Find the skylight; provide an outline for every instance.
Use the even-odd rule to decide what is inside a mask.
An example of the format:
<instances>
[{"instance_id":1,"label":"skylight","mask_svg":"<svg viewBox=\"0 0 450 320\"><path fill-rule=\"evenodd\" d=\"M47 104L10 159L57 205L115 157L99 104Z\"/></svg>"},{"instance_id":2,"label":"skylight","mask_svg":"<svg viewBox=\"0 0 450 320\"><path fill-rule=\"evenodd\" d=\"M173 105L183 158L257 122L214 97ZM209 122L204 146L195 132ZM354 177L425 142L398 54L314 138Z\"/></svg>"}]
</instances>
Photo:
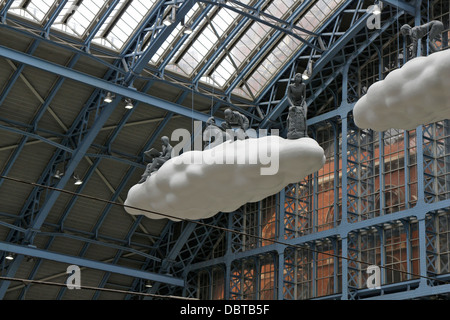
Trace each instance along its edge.
<instances>
[{"instance_id":1,"label":"skylight","mask_svg":"<svg viewBox=\"0 0 450 320\"><path fill-rule=\"evenodd\" d=\"M102 26L96 36L94 37L93 42L97 43L115 50L121 50L123 46L134 32L137 27L139 26L143 19L150 11L156 1L152 0L124 0L116 7L113 13L109 16L107 20Z\"/></svg>"},{"instance_id":2,"label":"skylight","mask_svg":"<svg viewBox=\"0 0 450 320\"><path fill-rule=\"evenodd\" d=\"M151 63L155 64L155 65L160 62L160 58L167 54L167 49L171 46L172 46L175 39L179 37L184 29L184 28L180 23L161 46L152 58ZM193 23L192 18L201 10L200 6L196 3L192 8L186 15L184 20L185 25L193 26L192 25Z\"/></svg>"},{"instance_id":3,"label":"skylight","mask_svg":"<svg viewBox=\"0 0 450 320\"><path fill-rule=\"evenodd\" d=\"M233 89L233 93L243 95L248 98L258 95L265 86L269 83L271 79L290 57L304 45L300 40L290 35L285 35L277 47L274 48L258 66L252 74L245 81L245 85L241 83L241 87ZM322 25L326 18L336 10L345 0L319 0L310 9L297 23L298 26L309 31L315 31ZM306 34L302 34L303 38L307 40L310 36ZM250 92L246 89L249 88Z\"/></svg>"},{"instance_id":4,"label":"skylight","mask_svg":"<svg viewBox=\"0 0 450 320\"><path fill-rule=\"evenodd\" d=\"M150 59L149 63L157 69L171 71L192 80L201 82L249 99L257 97L290 58L302 48L305 44L294 36L277 30L280 26L292 23L297 27L314 33L345 0L248 0L236 1L232 0L215 4L195 1L185 17L175 28ZM14 0L8 12L44 25L53 14L59 12L51 27L85 40L88 34L95 44L120 52L153 10L159 8L158 4L167 11L167 7L158 0L67 0L61 10L57 11L62 2L53 0ZM293 27L292 32L308 40L310 35ZM192 26L193 32L189 35L183 33L185 25ZM296 17L298 10L304 11L301 17ZM269 46L263 47L272 39ZM277 38L272 38L277 31ZM101 26L96 24L102 20ZM150 42L143 41L147 46Z\"/></svg>"},{"instance_id":5,"label":"skylight","mask_svg":"<svg viewBox=\"0 0 450 320\"><path fill-rule=\"evenodd\" d=\"M193 72L199 67L201 62L206 58L208 54L215 46L230 27L238 15L237 13L226 9L220 9L218 13L212 18L208 17L208 21L199 35L195 37L195 39L181 58L175 57L172 62L174 64L177 59L176 63L181 70L185 75L192 76Z\"/></svg>"},{"instance_id":6,"label":"skylight","mask_svg":"<svg viewBox=\"0 0 450 320\"><path fill-rule=\"evenodd\" d=\"M55 0L44 0L34 1L14 0L8 12L13 13L38 23L42 23L46 15L49 11L53 4L54 4Z\"/></svg>"},{"instance_id":7,"label":"skylight","mask_svg":"<svg viewBox=\"0 0 450 320\"><path fill-rule=\"evenodd\" d=\"M102 8L105 4L105 1L101 0L87 0L81 1L78 0L74 1L68 1L56 19L52 27L68 33L79 37L83 37L86 31L90 24L94 21Z\"/></svg>"},{"instance_id":8,"label":"skylight","mask_svg":"<svg viewBox=\"0 0 450 320\"><path fill-rule=\"evenodd\" d=\"M218 65L213 66L214 70L211 72L211 77L222 89L231 78L234 74L238 73L249 60L252 55L261 48L262 44L266 38L270 36L273 31L273 29L269 26L260 22L253 22L246 32L242 35L238 41L228 48L229 54L225 56ZM291 10L302 3L301 1L281 0L274 0L263 12L274 17L282 19L288 15ZM268 20L268 17L261 15L262 19Z\"/></svg>"}]
</instances>

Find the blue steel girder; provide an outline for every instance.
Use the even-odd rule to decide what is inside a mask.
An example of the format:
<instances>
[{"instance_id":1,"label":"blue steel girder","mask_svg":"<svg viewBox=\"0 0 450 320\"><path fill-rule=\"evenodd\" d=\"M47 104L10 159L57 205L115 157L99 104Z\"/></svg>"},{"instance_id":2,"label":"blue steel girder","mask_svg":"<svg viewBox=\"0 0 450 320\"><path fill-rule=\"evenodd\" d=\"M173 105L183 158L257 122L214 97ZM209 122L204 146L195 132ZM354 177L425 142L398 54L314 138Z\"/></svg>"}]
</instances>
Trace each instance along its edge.
<instances>
[{"instance_id":1,"label":"blue steel girder","mask_svg":"<svg viewBox=\"0 0 450 320\"><path fill-rule=\"evenodd\" d=\"M7 13L11 6L14 1L15 0L7 0L4 6L0 12L0 23L5 23L6 19Z\"/></svg>"},{"instance_id":2,"label":"blue steel girder","mask_svg":"<svg viewBox=\"0 0 450 320\"><path fill-rule=\"evenodd\" d=\"M14 23L25 26L21 29L8 25L0 25L0 27L9 29L40 41L48 42L58 47L77 53L81 53L87 56L90 52L90 42L94 34L89 34L85 41L79 40L75 38L70 38L64 35L57 35L64 41L55 42L38 35L43 32L42 28L36 25L26 23L26 21L18 20L14 18L10 18ZM149 32L149 28L145 28L146 24L142 24L125 45L123 52L115 56L100 46L96 46L95 50L101 55L110 56L121 63L113 65L93 55L88 56L99 63L117 71L121 74L122 80L125 75L130 76L130 72L127 68L128 63L123 63L125 57L137 57L142 54L140 47L131 45L137 42L141 42L143 37ZM160 81L183 90L187 90L193 85L189 83L184 86L179 84L187 81L184 79L172 74L173 81L169 81L164 79L158 79ZM236 103L240 103L248 104L248 101L235 96ZM195 93L210 98L210 95L206 95L195 87ZM160 74L162 78L162 67L161 69L152 71ZM227 101L224 103L237 109L231 102ZM201 21L201 18L205 16L203 11L200 16L196 21ZM182 44L182 41L178 41L177 46ZM151 66L147 65L148 70L152 70ZM168 64L168 59L162 62ZM36 32L24 31L26 30L33 30ZM248 115L254 117L253 113ZM102 16L102 19L108 17ZM203 89L208 90L205 86ZM72 43L74 45L67 45ZM145 77L141 77L145 80Z\"/></svg>"},{"instance_id":3,"label":"blue steel girder","mask_svg":"<svg viewBox=\"0 0 450 320\"><path fill-rule=\"evenodd\" d=\"M304 44L320 52L323 50L317 46L313 43L308 40L306 40L301 36L294 32L294 30L302 32L314 36L318 34L297 26L292 23L292 21L285 21L281 19L264 12L262 12L256 8L245 4L240 2L231 0L230 2L238 5L242 8L237 8L232 6L228 4L224 1L206 1L202 0L201 2L215 4L223 8L236 12L253 20L262 24L268 25L270 27L283 32L283 33L288 34L295 38L299 40ZM267 19L263 19L259 16L263 16ZM271 20L275 22L266 21Z\"/></svg>"},{"instance_id":4,"label":"blue steel girder","mask_svg":"<svg viewBox=\"0 0 450 320\"><path fill-rule=\"evenodd\" d=\"M76 265L125 275L132 277L136 277L153 281L161 282L177 286L184 286L184 280L172 277L144 271L129 268L92 260L76 257L34 248L27 246L20 245L3 242L0 242L0 251L11 252L23 256L28 256L65 263L69 265ZM9 282L8 280L3 282Z\"/></svg>"},{"instance_id":5,"label":"blue steel girder","mask_svg":"<svg viewBox=\"0 0 450 320\"><path fill-rule=\"evenodd\" d=\"M179 254L181 250L186 244L191 236L196 227L196 224L192 222L188 222L184 227L180 235L172 247L167 255L163 260L157 271L158 273L163 274L167 273ZM155 283L149 291L151 293L155 293L159 290L160 283Z\"/></svg>"},{"instance_id":6,"label":"blue steel girder","mask_svg":"<svg viewBox=\"0 0 450 320\"><path fill-rule=\"evenodd\" d=\"M78 71L61 66L8 48L0 46L0 56L13 60L65 77L102 90L116 94L118 96L122 96L127 97L135 101L138 101L169 111L197 120L206 122L209 116L201 112L184 107L180 105L163 100L138 91L131 88L109 82L109 81L97 78Z\"/></svg>"},{"instance_id":7,"label":"blue steel girder","mask_svg":"<svg viewBox=\"0 0 450 320\"><path fill-rule=\"evenodd\" d=\"M90 30L90 32L86 38L84 40L84 50L88 52L90 51L90 47L91 43L92 40L110 15L118 4L119 4L120 0L113 0L113 2L109 4L109 5L103 14L96 23L94 27Z\"/></svg>"},{"instance_id":8,"label":"blue steel girder","mask_svg":"<svg viewBox=\"0 0 450 320\"><path fill-rule=\"evenodd\" d=\"M185 0L181 5L176 11L175 22L170 25L163 28L156 32L156 36L152 33L152 38L149 44L142 54L138 57L138 62L132 66L130 75L126 79L127 82L130 82L134 74L139 74L145 67L153 56L164 42L170 35L177 25L177 24L181 22L185 15L187 14L194 4L194 0Z\"/></svg>"},{"instance_id":9,"label":"blue steel girder","mask_svg":"<svg viewBox=\"0 0 450 320\"><path fill-rule=\"evenodd\" d=\"M382 3L385 4L392 6L392 7L397 8L406 12L413 16L415 16L416 11L416 7L413 5L403 0L383 0Z\"/></svg>"},{"instance_id":10,"label":"blue steel girder","mask_svg":"<svg viewBox=\"0 0 450 320\"><path fill-rule=\"evenodd\" d=\"M116 129L114 134L110 137L109 141L111 141L116 137L118 132L123 125L125 123L132 111L130 111L127 118L127 116L124 117L122 122L121 123ZM72 201L71 201L66 209L66 211L63 215L60 226L62 226L64 221L64 216L65 218L73 205L74 201ZM91 167L88 174L90 176L95 169L98 165L100 158L97 159L97 160ZM98 225L100 225L109 210L110 209L105 209L104 213L102 215L103 218L98 222ZM170 117L166 117L167 121L163 121L163 126L161 126L159 131L160 131L171 117L170 115ZM109 106L113 106L113 104L117 104L120 100L119 98L116 98L115 102L114 102ZM126 176L129 177L122 182L126 182L131 174ZM181 100L185 99L186 94L184 96L183 94ZM44 207L42 208L41 209L41 213L43 209L48 210ZM132 172L134 168L133 168L129 171ZM146 88L148 89L150 82L149 84ZM118 192L115 194L117 195L120 193ZM150 142L153 143L154 139ZM86 144L87 147L90 144ZM122 186L126 184L122 183ZM49 245L50 245L52 241L50 241ZM86 183L82 185L82 186L87 184ZM72 200L76 199L72 198ZM95 229L98 230L98 228ZM113 109L112 107L111 110Z\"/></svg>"},{"instance_id":11,"label":"blue steel girder","mask_svg":"<svg viewBox=\"0 0 450 320\"><path fill-rule=\"evenodd\" d=\"M5 87L4 87L0 96L0 105L2 105L8 94L16 82L23 70L25 66L26 65L22 64L21 65L17 67L13 74L9 79L8 82ZM39 46L40 40L35 40L28 50L28 54L32 55L38 46Z\"/></svg>"},{"instance_id":12,"label":"blue steel girder","mask_svg":"<svg viewBox=\"0 0 450 320\"><path fill-rule=\"evenodd\" d=\"M18 146L14 151L13 155L11 156L2 172L2 176L7 176L12 166L30 137L41 139L43 138L33 133L37 127L37 124L44 114L48 108L50 104L57 92L64 82L64 78L59 78L58 80L34 117L32 121L32 128L29 129L28 132L17 132L23 135L23 137L20 142ZM71 60L68 65L69 68L73 67L78 60L80 55L75 55ZM54 145L58 145L58 147L64 148L63 146L51 141L44 138L47 143ZM20 131L10 127L6 127L2 126L2 129L13 130ZM17 68L15 74L21 72L22 68ZM0 178L0 188L4 180Z\"/></svg>"},{"instance_id":13,"label":"blue steel girder","mask_svg":"<svg viewBox=\"0 0 450 320\"><path fill-rule=\"evenodd\" d=\"M12 132L22 136L22 137L18 144L14 145L14 152L8 160L7 164L1 174L2 177L7 176L13 164L20 154L20 152L27 143L29 139L35 139L41 141L57 148L71 154L76 150L66 144L54 142L54 138L58 138L65 139L61 134L56 134L52 137L47 138L35 133L18 129L10 126L0 125L0 130L3 130ZM101 147L97 145L92 145L92 147L100 148L103 153L108 151L120 154L122 157L107 154L93 153L86 153L86 156L90 158L99 158L108 159L126 164L135 167L144 168L145 166L139 162L135 162L143 157L136 156L111 149L105 147ZM25 127L29 127L26 125L21 123L13 122L17 125L22 125ZM0 187L3 182L5 178L0 178ZM9 146L11 149L13 146Z\"/></svg>"},{"instance_id":14,"label":"blue steel girder","mask_svg":"<svg viewBox=\"0 0 450 320\"><path fill-rule=\"evenodd\" d=\"M366 25L366 21L370 14L365 12L345 33L345 34L340 37L331 45L329 47L315 64L310 79L321 72L324 67L334 59L337 54L339 54L346 44L352 40L355 35L363 29ZM266 128L269 126L270 122L277 118L281 113L287 106L288 102L286 97L284 97L277 106L273 109L271 111L261 123L259 128ZM304 82L308 85L311 80L308 80ZM298 53L299 56L302 52L302 51ZM344 8L347 5L343 5Z\"/></svg>"},{"instance_id":15,"label":"blue steel girder","mask_svg":"<svg viewBox=\"0 0 450 320\"><path fill-rule=\"evenodd\" d=\"M138 216L129 230L125 238L128 243L131 242L131 238L144 216ZM104 275L98 287L103 288L111 274L108 270ZM123 250L118 250L112 262L113 265L117 265L117 264L123 253ZM80 257L83 257L87 251L90 243L86 243L83 247L80 253ZM113 197L113 202L117 199L125 184L116 191ZM58 295L58 299L61 299L68 287L63 287L60 291ZM99 296L100 291L96 291L93 298L95 300ZM134 170L131 168L128 172L129 176ZM109 208L105 208L104 212L109 211ZM101 223L97 223L97 230Z\"/></svg>"},{"instance_id":16,"label":"blue steel girder","mask_svg":"<svg viewBox=\"0 0 450 320\"><path fill-rule=\"evenodd\" d=\"M231 32L222 36L222 39L219 39L219 44L212 54L198 71L196 75L192 81L194 85L196 84L207 70L214 62L221 55L228 45L247 23L251 19L248 17L243 17L236 26L234 26ZM257 11L266 1L264 0L260 0L253 6Z\"/></svg>"},{"instance_id":17,"label":"blue steel girder","mask_svg":"<svg viewBox=\"0 0 450 320\"><path fill-rule=\"evenodd\" d=\"M225 92L227 95L231 93L244 77L254 66L259 59L265 54L267 53L267 49L271 47L275 42L284 32L277 30L271 37L251 59L230 84ZM304 1L290 16L287 20L288 23L293 23L298 16L310 5L309 1Z\"/></svg>"},{"instance_id":18,"label":"blue steel girder","mask_svg":"<svg viewBox=\"0 0 450 320\"><path fill-rule=\"evenodd\" d=\"M108 109L112 110L114 109L112 106L117 104L119 100L117 97L116 100L113 104L110 104L111 107ZM42 211L41 209L40 213L42 221L38 222L38 225L42 223L45 215L46 214L42 215ZM138 66L142 69L147 62L144 61L143 63ZM86 122L85 119L82 118L81 124L85 123ZM88 143L86 143L84 144L81 145L87 146L90 144ZM44 210L48 212L48 209L45 209L45 204L43 208ZM139 71L136 67L134 70L139 72ZM94 135L96 134L92 134L92 137L96 136ZM64 183L62 182L64 181L60 181L60 184ZM107 117L104 117L104 119L107 119ZM37 201L33 201L34 204ZM131 81L131 79L127 79L130 81ZM105 114L105 112L101 113L104 114ZM76 150L80 150L82 149L78 149ZM36 195L34 198L36 199ZM66 168L69 169L70 171L70 168ZM54 192L52 195L55 194ZM51 205L48 206L51 207ZM100 127L102 126L97 126ZM82 129L81 132L82 134ZM91 172L93 171L92 169ZM90 132L92 132L91 130ZM81 153L83 153L82 151ZM85 151L84 152L85 154Z\"/></svg>"},{"instance_id":19,"label":"blue steel girder","mask_svg":"<svg viewBox=\"0 0 450 320\"><path fill-rule=\"evenodd\" d=\"M165 226L159 237L156 241L154 245L155 248L159 248L166 243L168 235L171 231L174 223L176 222L169 220L167 224ZM152 260L150 259L146 259L145 263L141 266L141 270L150 270L151 268L155 269L155 267L151 264ZM139 290L141 279L135 278L134 280L130 291L134 292ZM150 253L153 255L158 256L162 256L162 254L159 249L155 249ZM124 299L128 300L131 298L130 294Z\"/></svg>"},{"instance_id":20,"label":"blue steel girder","mask_svg":"<svg viewBox=\"0 0 450 320\"><path fill-rule=\"evenodd\" d=\"M173 113L169 113L160 124L153 134L142 152L152 145L170 119L173 115ZM132 167L128 171L124 177L110 200L114 202L116 201L132 174L136 168ZM134 108L127 112L124 116L112 134L109 136L107 144L111 143L115 138L132 113L135 108ZM58 224L61 231L64 229L64 221L72 208L77 198L74 195L71 199L60 219ZM102 222L106 217L112 206L112 203L108 203L103 212L93 231L93 237L96 239L98 235L98 231ZM82 179L86 182L80 186L76 192L78 193L82 192L82 188L87 184L87 182L98 165L100 158L98 158L91 166L87 174ZM85 254L90 244L86 242L80 254L81 258ZM184 92L179 98L177 102L181 103L187 97L187 92ZM31 279L35 275L39 266L41 261L36 262L35 270L30 275ZM46 247L49 249L55 237L52 237L48 242ZM148 82L144 88L144 92L150 88L152 82ZM133 232L137 227L132 227ZM60 291L61 296L65 291ZM132 234L126 238L130 239ZM143 154L139 158L143 158ZM104 279L107 279L106 275Z\"/></svg>"},{"instance_id":21,"label":"blue steel girder","mask_svg":"<svg viewBox=\"0 0 450 320\"><path fill-rule=\"evenodd\" d=\"M120 94L114 102L106 106L103 111L97 119L93 126L87 133L79 147L69 163L66 171L68 171L67 175L62 178L57 185L57 188L62 188L66 183L68 178L64 179L64 177L70 177L69 173L75 169L77 163L79 162L86 152L87 149L92 142L96 135L103 125L120 100ZM36 220L33 221L32 226L39 229L43 222L50 209L58 196L58 192L53 192L47 199L43 206L39 212L36 216ZM2 292L2 297L6 289L3 285ZM32 239L32 235L28 234L28 241ZM73 70L66 69L70 74ZM30 200L37 199L35 195ZM82 121L81 122L82 124L85 118L81 117ZM36 200L31 203L35 206ZM16 268L11 268L12 270ZM49 69L43 68L47 70Z\"/></svg>"},{"instance_id":22,"label":"blue steel girder","mask_svg":"<svg viewBox=\"0 0 450 320\"><path fill-rule=\"evenodd\" d=\"M335 30L342 22L343 18L343 14L348 13L352 13L354 18L359 12L359 10L351 9L347 9L350 7L356 5L357 8L362 7L363 1L361 0L347 0L329 17L317 31L318 34L322 35L322 33L327 31L333 21L334 21L333 32L329 36L323 37L321 35L321 39L328 37L330 37L328 46L325 46L324 54L329 50L331 46L339 40L334 39L339 33ZM256 100L256 104L260 102L271 88L282 76L291 67L289 62L281 68L266 87L266 88L262 90ZM306 51L309 47L304 46L289 60L292 62L296 62ZM308 58L310 58L312 54L308 54Z\"/></svg>"},{"instance_id":23,"label":"blue steel girder","mask_svg":"<svg viewBox=\"0 0 450 320\"><path fill-rule=\"evenodd\" d=\"M344 64L339 64L326 79L319 88L316 88L308 98L307 103L308 107L337 77L337 76L345 72L347 66L352 62L354 58L367 48L376 38L396 21L405 12L399 11L396 15L388 20L378 29L369 34L368 35L368 39L364 42L359 44L346 60ZM364 27L369 14L366 13L353 24L344 35L340 37L338 41L318 60L313 70L313 75L310 79L321 72L325 68L328 63L333 65L333 61L334 56L342 51L346 44L353 40L354 38ZM271 111L261 123L259 128L268 128L274 120L281 115L288 105L287 97L285 95L280 101L276 107L271 110ZM312 80L309 80L304 82L309 85ZM343 97L346 97L346 92L343 92Z\"/></svg>"},{"instance_id":24,"label":"blue steel girder","mask_svg":"<svg viewBox=\"0 0 450 320\"><path fill-rule=\"evenodd\" d=\"M153 145L156 139L173 116L173 113L169 113L154 131L151 137L148 141L146 145L143 149L140 157L143 158L143 152ZM110 201L115 202L116 202L119 196L123 189L127 184L132 175L136 168L130 168L122 180L120 184L116 190ZM104 220L108 214L113 205L111 202L106 205L106 206L102 213L100 218L97 222L93 231L96 238L101 225ZM73 197L69 204L66 208L64 213L60 221L59 225L62 226L72 207L77 198ZM137 226L136 221L128 234L127 239L131 239L134 231L136 230ZM87 243L83 248L80 254L81 257L86 253L89 244ZM105 285L110 274L105 274L102 284ZM183 101L187 94L183 94L178 100L178 102ZM87 182L91 174L88 174L82 179ZM117 133L113 133L109 140L114 139ZM113 259L116 261L120 258L120 254ZM124 123L128 117L126 115L123 120ZM114 132L118 132L121 128L117 128ZM150 85L151 84L147 84L147 90ZM96 161L93 166L98 165ZM138 218L139 222L142 218ZM82 186L87 184L85 182ZM97 291L96 296L99 295ZM100 288L102 287L100 284Z\"/></svg>"},{"instance_id":25,"label":"blue steel girder","mask_svg":"<svg viewBox=\"0 0 450 320\"><path fill-rule=\"evenodd\" d=\"M43 28L44 32L44 36L47 38L49 37L49 33L51 25L52 25L58 16L60 12L61 12L68 1L69 0L62 0L62 1L58 3L56 8L55 9L47 18L47 20Z\"/></svg>"},{"instance_id":26,"label":"blue steel girder","mask_svg":"<svg viewBox=\"0 0 450 320\"><path fill-rule=\"evenodd\" d=\"M211 240L212 234L216 228L210 226L218 226L223 217L220 213L210 219L206 220L208 226L206 226L189 221L175 223L171 221L162 234L156 246L161 253L165 257L162 264L155 262L147 264L147 270L162 273L167 272L174 275L182 273L186 276L185 271L188 267L199 255L201 250L212 250L211 241L213 242L217 240ZM181 223L182 229L180 235L174 238L175 233L174 228ZM156 284L147 292L156 293L161 289L160 284ZM133 291L137 289L139 282L135 280ZM205 243L208 239L210 243Z\"/></svg>"}]
</instances>

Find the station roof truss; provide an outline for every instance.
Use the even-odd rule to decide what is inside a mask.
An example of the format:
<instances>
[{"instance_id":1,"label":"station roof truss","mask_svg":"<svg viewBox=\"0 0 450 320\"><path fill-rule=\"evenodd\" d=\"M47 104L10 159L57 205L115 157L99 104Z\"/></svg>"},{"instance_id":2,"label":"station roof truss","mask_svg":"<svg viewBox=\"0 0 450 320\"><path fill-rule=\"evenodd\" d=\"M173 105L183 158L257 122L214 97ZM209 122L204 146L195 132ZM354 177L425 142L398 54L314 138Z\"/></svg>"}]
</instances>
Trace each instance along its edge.
<instances>
[{"instance_id":1,"label":"station roof truss","mask_svg":"<svg viewBox=\"0 0 450 320\"><path fill-rule=\"evenodd\" d=\"M223 109L231 108L245 114L253 128L282 128L286 115L286 88L295 73L302 73L312 66L307 83L308 119L335 112L344 99L352 100L352 83L348 83L348 91L342 93L343 73L364 63L368 56L377 55L377 47L398 33L396 21L414 19L415 1L385 0L381 28L369 29L366 22L372 13L366 10L374 1L350 0L250 0L246 1L138 0L0 0L0 216L0 263L3 277L65 282L67 265L78 264L84 271L84 280L87 285L136 292L175 294L183 284L183 269L192 262L211 258L210 253L222 234L215 229L190 222L170 222L166 219L154 220L127 214L122 207L130 187L138 181L146 166L145 151L152 147L161 148L160 137L180 128L192 129L195 120L205 122L211 115L223 121ZM44 291L34 290L33 283L0 281L0 298L18 299L33 298L64 299L76 294L84 299L113 298L136 298L131 293L114 293L98 290L75 293L65 287L49 287ZM208 220L209 225L226 226L226 215L220 214ZM5 257L10 251L17 256L13 261L6 261ZM74 185L74 176L84 181L81 185ZM103 99L109 94L113 95L110 103ZM144 287L149 280L154 284L152 288ZM124 108L131 103L133 108Z\"/></svg>"}]
</instances>

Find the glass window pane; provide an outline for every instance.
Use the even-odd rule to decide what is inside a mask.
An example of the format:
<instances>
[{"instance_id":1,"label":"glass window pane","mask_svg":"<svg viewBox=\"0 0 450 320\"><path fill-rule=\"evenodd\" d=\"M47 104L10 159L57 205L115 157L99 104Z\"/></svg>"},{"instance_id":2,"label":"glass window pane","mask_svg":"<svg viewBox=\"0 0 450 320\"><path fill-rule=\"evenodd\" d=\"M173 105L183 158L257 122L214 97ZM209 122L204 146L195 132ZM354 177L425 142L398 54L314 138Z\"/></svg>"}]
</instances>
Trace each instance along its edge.
<instances>
[{"instance_id":1,"label":"glass window pane","mask_svg":"<svg viewBox=\"0 0 450 320\"><path fill-rule=\"evenodd\" d=\"M167 55L170 50L167 49L175 45L174 41L182 36L183 27L179 24L167 39L161 46L157 52L152 58L151 61L153 64L157 64L163 57ZM191 9L186 15L185 18L185 24L192 26L193 22L192 18L198 14L202 10L196 2ZM185 42L185 43L189 43L189 40ZM193 33L191 36L192 37ZM184 47L186 46L181 46Z\"/></svg>"}]
</instances>

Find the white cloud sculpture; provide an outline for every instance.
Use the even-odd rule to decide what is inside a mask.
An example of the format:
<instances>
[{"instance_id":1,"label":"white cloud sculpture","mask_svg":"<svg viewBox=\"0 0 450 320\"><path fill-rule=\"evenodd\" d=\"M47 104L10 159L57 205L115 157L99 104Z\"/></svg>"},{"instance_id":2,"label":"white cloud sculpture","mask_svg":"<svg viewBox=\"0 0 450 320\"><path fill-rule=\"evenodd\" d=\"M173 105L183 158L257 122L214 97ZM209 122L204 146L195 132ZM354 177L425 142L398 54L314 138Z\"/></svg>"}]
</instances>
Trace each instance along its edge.
<instances>
[{"instance_id":1,"label":"white cloud sculpture","mask_svg":"<svg viewBox=\"0 0 450 320\"><path fill-rule=\"evenodd\" d=\"M129 191L125 203L125 209L129 214L138 215L144 215L152 219L168 218L175 221L182 219L198 220L211 217L220 212L233 212L246 203L259 201L282 190L288 184L300 181L308 175L320 169L325 162L324 151L315 140L308 138L289 140L274 135L265 137L225 142L213 148L202 151L188 151L167 161L158 171L153 174L143 183L132 186ZM171 217L163 216L155 213L162 213Z\"/></svg>"},{"instance_id":2,"label":"white cloud sculpture","mask_svg":"<svg viewBox=\"0 0 450 320\"><path fill-rule=\"evenodd\" d=\"M425 57L418 57L411 60L401 67L389 73L384 80L379 81L370 86L366 94L356 103L353 111L355 124L362 129L372 129L376 131L384 131L390 129L398 129L411 130L422 124L426 124L450 118L450 50L444 50Z\"/></svg>"}]
</instances>

